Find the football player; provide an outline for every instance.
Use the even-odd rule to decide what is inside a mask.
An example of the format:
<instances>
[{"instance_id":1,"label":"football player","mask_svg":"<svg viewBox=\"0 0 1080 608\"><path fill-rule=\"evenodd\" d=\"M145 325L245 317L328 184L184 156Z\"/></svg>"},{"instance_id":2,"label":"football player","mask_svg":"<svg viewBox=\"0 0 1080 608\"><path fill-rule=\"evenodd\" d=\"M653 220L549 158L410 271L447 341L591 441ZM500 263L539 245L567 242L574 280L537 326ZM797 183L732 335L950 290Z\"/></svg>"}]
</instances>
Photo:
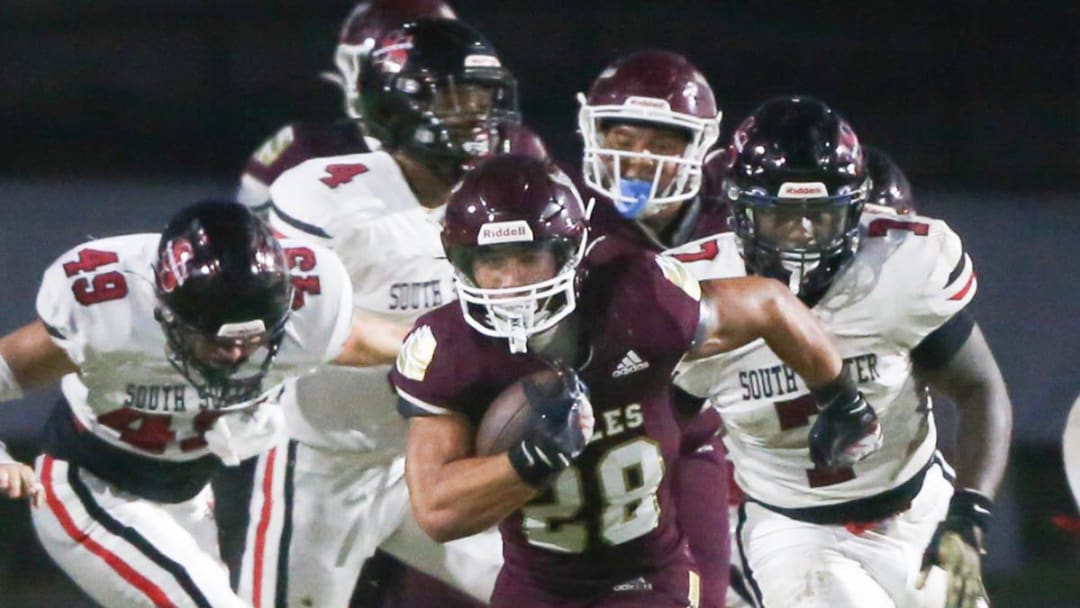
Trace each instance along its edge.
<instances>
[{"instance_id":1,"label":"football player","mask_svg":"<svg viewBox=\"0 0 1080 608\"><path fill-rule=\"evenodd\" d=\"M978 286L972 264L958 236L942 221L866 203L871 185L861 145L850 125L824 103L804 96L768 100L743 121L733 135L725 189L733 208L735 232L687 245L677 254L698 279L753 275L777 280L811 308L838 343L845 360L845 373L875 405L884 433L884 446L859 463L835 464L818 451L813 393L766 343L755 342L738 351L687 363L675 380L684 390L708 399L724 415L725 439L738 484L747 495L739 514L738 541L753 588L764 606L946 606L967 608L986 604L979 565L984 535L991 521L992 499L1004 472L1011 429L1011 405L993 355L967 307ZM957 402L960 427L955 474L936 451L936 433L927 392L912 372Z\"/></svg>"},{"instance_id":2,"label":"football player","mask_svg":"<svg viewBox=\"0 0 1080 608\"><path fill-rule=\"evenodd\" d=\"M600 199L589 221L595 237L623 238L651 251L660 251L714 234L728 231L728 206L718 195L720 159L706 157L719 137L721 115L708 81L685 57L667 50L647 49L622 57L603 70L586 95L580 95L579 130L583 138L583 180ZM719 415L712 408L701 409L702 399L685 399L681 393L676 403L687 405L682 456L675 464L673 490L680 526L687 538L701 574L701 607L708 608L723 606L727 595L730 558L729 544L721 541L728 536L728 516L714 506L726 503L729 476L721 440L715 436L720 428Z\"/></svg>"},{"instance_id":3,"label":"football player","mask_svg":"<svg viewBox=\"0 0 1080 608\"><path fill-rule=\"evenodd\" d=\"M278 401L282 379L335 358L343 362L352 319L352 289L343 265L331 251L306 243L276 239L264 223L239 204L208 201L189 206L174 215L161 234L133 234L85 242L62 255L46 270L37 299L38 320L0 338L0 400L20 397L22 390L61 381L63 396L46 426L42 455L36 459L37 485L28 469L0 453L0 477L15 475L42 508L33 509L33 524L47 553L91 598L105 606L249 606L231 590L227 570L219 557L207 480L223 463L234 464L272 445L285 426Z\"/></svg>"},{"instance_id":4,"label":"football player","mask_svg":"<svg viewBox=\"0 0 1080 608\"><path fill-rule=\"evenodd\" d=\"M259 146L249 159L241 176L237 199L265 218L269 210L271 183L285 171L311 158L367 151L379 147L379 140L365 136L361 119L360 74L366 55L383 36L408 21L423 18L455 19L456 15L450 6L442 0L367 0L356 5L342 24L334 57L336 72L327 72L322 75L342 89L346 118L328 123L309 121L292 123L284 126Z\"/></svg>"},{"instance_id":5,"label":"football player","mask_svg":"<svg viewBox=\"0 0 1080 608\"><path fill-rule=\"evenodd\" d=\"M785 353L784 357L808 382L821 403L820 447L845 463L860 459L875 448L877 427L872 409L841 373L841 358L806 308L777 282L754 277L708 283L703 290L678 261L614 239L599 239L588 248L585 208L570 179L548 162L509 154L485 159L455 187L448 198L442 231L443 244L455 272L459 300L420 317L406 341L391 377L400 397L398 410L409 419L406 473L413 513L421 527L437 541L450 541L501 523L505 560L492 597L492 606L697 606L698 575L674 516L668 470L679 451L682 435L671 401L671 372L689 350L695 357L739 348L759 338ZM504 453L481 457L474 454L474 428L495 396L519 378L554 364L563 369L565 392L529 403L541 415L519 444Z\"/></svg>"},{"instance_id":6,"label":"football player","mask_svg":"<svg viewBox=\"0 0 1080 608\"><path fill-rule=\"evenodd\" d=\"M387 33L364 55L358 70L358 101L366 130L382 144L378 150L310 159L285 172L271 186L270 224L281 234L330 247L341 257L353 281L356 307L401 329L386 336L396 351L412 322L422 313L454 299L451 268L442 251L437 220L444 197L452 185L478 159L514 144L503 137L518 121L515 81L488 40L467 24L456 20L422 18ZM291 438L258 460L239 587L244 596L267 604L346 606L362 565L378 548L486 602L502 559L496 532L443 547L429 540L408 518L407 489L403 480L404 423L394 411L395 397L386 382L387 365L361 370L327 366L288 384L283 400Z\"/></svg>"}]
</instances>

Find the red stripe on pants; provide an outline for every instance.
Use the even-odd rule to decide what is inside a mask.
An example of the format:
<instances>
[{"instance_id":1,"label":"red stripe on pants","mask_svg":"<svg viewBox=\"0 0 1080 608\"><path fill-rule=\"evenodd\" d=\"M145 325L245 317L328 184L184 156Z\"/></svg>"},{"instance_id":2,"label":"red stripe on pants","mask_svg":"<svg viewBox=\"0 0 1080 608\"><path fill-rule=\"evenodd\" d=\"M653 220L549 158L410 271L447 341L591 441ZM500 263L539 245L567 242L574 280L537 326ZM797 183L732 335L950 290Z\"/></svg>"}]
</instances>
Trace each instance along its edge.
<instances>
[{"instance_id":1,"label":"red stripe on pants","mask_svg":"<svg viewBox=\"0 0 1080 608\"><path fill-rule=\"evenodd\" d=\"M64 505L56 496L53 484L53 467L54 459L50 456L44 455L42 481L45 491L47 505L65 531L73 540L104 561L123 579L128 582L149 598L157 606L164 608L172 608L176 606L168 598L163 590L138 572L121 558L92 539L87 532L78 529Z\"/></svg>"}]
</instances>

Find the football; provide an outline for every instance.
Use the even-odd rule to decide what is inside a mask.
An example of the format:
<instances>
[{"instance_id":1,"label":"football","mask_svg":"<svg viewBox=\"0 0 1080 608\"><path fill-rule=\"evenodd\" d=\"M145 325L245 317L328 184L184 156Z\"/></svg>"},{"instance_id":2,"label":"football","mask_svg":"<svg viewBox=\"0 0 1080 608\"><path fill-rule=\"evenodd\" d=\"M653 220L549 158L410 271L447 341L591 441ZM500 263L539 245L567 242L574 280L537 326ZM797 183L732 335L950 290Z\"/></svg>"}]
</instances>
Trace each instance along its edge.
<instances>
[{"instance_id":1,"label":"football","mask_svg":"<svg viewBox=\"0 0 1080 608\"><path fill-rule=\"evenodd\" d=\"M529 403L525 393L526 382L537 386L540 394L556 394L561 391L563 380L560 374L552 369L544 369L523 377L506 388L494 399L486 411L481 421L475 437L476 454L481 457L504 452L518 443L539 420L537 413Z\"/></svg>"}]
</instances>

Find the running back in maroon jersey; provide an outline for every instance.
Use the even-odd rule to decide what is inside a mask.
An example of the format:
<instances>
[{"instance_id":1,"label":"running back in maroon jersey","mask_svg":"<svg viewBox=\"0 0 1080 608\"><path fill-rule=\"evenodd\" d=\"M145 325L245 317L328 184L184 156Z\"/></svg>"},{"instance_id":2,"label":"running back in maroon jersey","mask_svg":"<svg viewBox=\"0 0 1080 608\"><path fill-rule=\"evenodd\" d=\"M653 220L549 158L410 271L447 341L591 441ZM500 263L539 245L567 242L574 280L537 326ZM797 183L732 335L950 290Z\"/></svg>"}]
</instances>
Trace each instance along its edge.
<instances>
[{"instance_id":1,"label":"running back in maroon jersey","mask_svg":"<svg viewBox=\"0 0 1080 608\"><path fill-rule=\"evenodd\" d=\"M597 430L585 451L540 496L506 519L500 526L504 541L505 571L517 582L566 597L592 596L636 576L642 576L686 559L686 545L676 524L667 474L679 452L680 430L671 401L670 380L673 369L691 343L698 324L699 306L697 283L686 283L669 260L649 252L591 252L582 264L583 277L577 311L582 357L578 370L591 391ZM491 400L504 388L524 375L548 365L533 353L511 355L505 340L481 336L467 325L457 304L445 306L419 319L391 376L402 399L399 407L406 417L462 412L476 425Z\"/></svg>"}]
</instances>

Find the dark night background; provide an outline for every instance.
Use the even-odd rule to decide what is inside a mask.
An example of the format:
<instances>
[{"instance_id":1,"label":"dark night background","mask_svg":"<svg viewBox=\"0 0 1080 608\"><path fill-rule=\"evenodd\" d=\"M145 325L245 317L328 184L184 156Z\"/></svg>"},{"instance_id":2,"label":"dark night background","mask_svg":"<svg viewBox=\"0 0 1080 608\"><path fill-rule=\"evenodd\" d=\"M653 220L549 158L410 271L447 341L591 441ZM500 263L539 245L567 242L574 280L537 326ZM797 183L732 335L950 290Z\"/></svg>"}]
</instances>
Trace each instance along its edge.
<instances>
[{"instance_id":1,"label":"dark night background","mask_svg":"<svg viewBox=\"0 0 1080 608\"><path fill-rule=\"evenodd\" d=\"M1080 583L1075 576L1080 538L1053 527L1052 516L1078 514L1063 480L1059 437L1070 405L1080 393L1079 246L1074 235L1080 226L1080 55L1076 41L1080 4L1063 2L835 2L583 1L559 3L486 0L455 0L457 14L486 33L518 76L524 116L564 161L578 155L575 92L582 91L609 61L638 47L657 46L685 53L710 79L724 113L725 134L763 98L801 92L822 98L848 117L863 140L887 150L911 177L921 209L947 220L963 236L980 274L980 290L973 307L1009 384L1017 417L1012 460L1000 497L987 560L988 583L997 607L1080 606ZM33 318L33 300L40 274L56 256L85 237L158 229L174 209L203 196L230 194L248 153L286 121L336 119L341 113L340 94L317 75L330 67L338 29L352 2L8 0L0 5L0 244L0 279L5 285L0 330L4 334ZM23 504L0 500L0 607L83 606L37 546ZM19 402L0 405L0 435L20 458L33 456L35 433L57 392L43 391Z\"/></svg>"}]
</instances>

